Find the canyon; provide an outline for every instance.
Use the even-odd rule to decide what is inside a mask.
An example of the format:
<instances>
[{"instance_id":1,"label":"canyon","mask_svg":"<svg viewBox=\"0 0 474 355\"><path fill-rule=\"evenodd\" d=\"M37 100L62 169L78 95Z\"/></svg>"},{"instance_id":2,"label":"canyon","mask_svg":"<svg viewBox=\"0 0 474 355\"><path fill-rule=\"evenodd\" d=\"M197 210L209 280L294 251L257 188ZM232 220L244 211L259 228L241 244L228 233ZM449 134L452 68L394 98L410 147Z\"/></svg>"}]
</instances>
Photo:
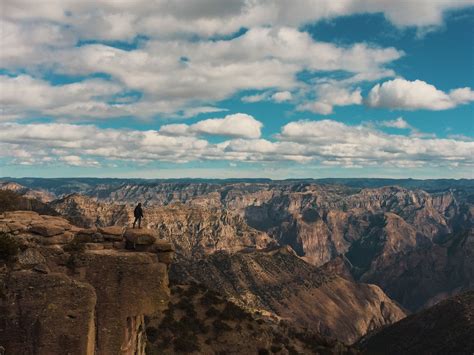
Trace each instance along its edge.
<instances>
[{"instance_id":1,"label":"canyon","mask_svg":"<svg viewBox=\"0 0 474 355\"><path fill-rule=\"evenodd\" d=\"M242 332L243 328L260 330L266 336L249 346L250 351L273 348L285 353L290 349L311 353L308 343L294 334L314 334L319 344L335 353L353 352L360 345L347 346L400 322L409 314L427 309L440 301L474 289L474 235L472 225L474 186L473 181L403 181L385 186L383 181L358 180L330 181L147 181L87 179L32 180L6 181L0 184L4 193L12 192L34 203L17 202L21 209L40 208L70 224L77 240L85 239L87 245L104 244L104 249L83 251L84 255L118 253L114 245L135 256L158 252L169 276L171 300L165 301L167 306L147 309L136 318L130 317L129 329L141 329L142 335L128 331L127 339L148 338L148 343L133 340L143 349L148 346L148 353L171 353L181 346L192 349L228 351L243 334L251 335L252 331ZM145 214L143 225L159 243L166 243L173 252L173 259L147 246L130 250L133 243L124 241L124 232L133 220L133 208L137 202L143 202ZM93 273L84 271L97 266L91 256L78 258L78 274L66 273L67 277L94 287ZM247 314L241 322L220 317L229 306ZM203 307L199 300L212 292L224 301ZM228 332L221 343L211 320L221 325L222 319ZM22 275L21 282L12 277L12 293L19 292L27 283ZM183 325L186 314L197 319L192 329ZM194 305L193 311L185 309L183 299ZM122 232L115 240L106 231L117 233L117 228ZM96 302L102 296L95 290ZM96 231L77 234L77 230ZM155 329L145 336L147 327ZM111 273L118 272L111 263ZM157 329L169 329L162 334ZM183 339L193 339L191 345Z\"/></svg>"}]
</instances>

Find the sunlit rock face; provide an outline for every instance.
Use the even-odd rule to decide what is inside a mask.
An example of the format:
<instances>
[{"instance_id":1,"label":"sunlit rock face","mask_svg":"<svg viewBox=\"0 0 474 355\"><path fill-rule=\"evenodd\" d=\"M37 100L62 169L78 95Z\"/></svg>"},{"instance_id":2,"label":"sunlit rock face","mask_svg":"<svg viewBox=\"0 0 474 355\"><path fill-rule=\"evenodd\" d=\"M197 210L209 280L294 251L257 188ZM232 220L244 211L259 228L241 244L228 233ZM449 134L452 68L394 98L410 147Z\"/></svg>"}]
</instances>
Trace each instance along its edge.
<instances>
[{"instance_id":1,"label":"sunlit rock face","mask_svg":"<svg viewBox=\"0 0 474 355\"><path fill-rule=\"evenodd\" d=\"M351 344L370 331L402 319L405 315L404 311L396 304L377 286L357 283L339 276L329 270L324 270L307 263L297 256L289 246L273 249L254 251L246 251L230 254L223 252L213 254L204 259L177 263L172 266L171 278L177 283L187 283L197 281L228 296L232 300L246 308L268 314L273 314L298 326L311 329L321 334L335 338L347 344Z\"/></svg>"}]
</instances>

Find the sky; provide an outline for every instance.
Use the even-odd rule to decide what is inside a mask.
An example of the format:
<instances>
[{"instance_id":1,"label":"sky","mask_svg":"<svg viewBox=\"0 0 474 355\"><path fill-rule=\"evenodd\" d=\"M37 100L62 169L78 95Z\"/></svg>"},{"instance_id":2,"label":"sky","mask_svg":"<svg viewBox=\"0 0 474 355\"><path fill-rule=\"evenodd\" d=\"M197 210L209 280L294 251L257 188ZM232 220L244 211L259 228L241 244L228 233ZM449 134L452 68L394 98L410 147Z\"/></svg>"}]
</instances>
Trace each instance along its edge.
<instances>
[{"instance_id":1,"label":"sky","mask_svg":"<svg viewBox=\"0 0 474 355\"><path fill-rule=\"evenodd\" d=\"M437 178L474 178L474 0L274 0L94 0L43 0L40 7L37 0L3 0L0 6L0 176L70 177L215 178L265 177L274 179L340 177Z\"/></svg>"}]
</instances>

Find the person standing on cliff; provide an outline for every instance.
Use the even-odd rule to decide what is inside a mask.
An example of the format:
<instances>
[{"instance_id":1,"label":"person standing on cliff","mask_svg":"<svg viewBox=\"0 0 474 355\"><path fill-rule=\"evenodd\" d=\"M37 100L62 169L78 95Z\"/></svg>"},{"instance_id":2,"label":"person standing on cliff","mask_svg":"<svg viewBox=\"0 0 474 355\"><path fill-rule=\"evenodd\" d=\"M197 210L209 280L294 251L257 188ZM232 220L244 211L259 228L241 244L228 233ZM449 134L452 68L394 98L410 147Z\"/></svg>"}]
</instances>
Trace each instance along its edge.
<instances>
[{"instance_id":1,"label":"person standing on cliff","mask_svg":"<svg viewBox=\"0 0 474 355\"><path fill-rule=\"evenodd\" d=\"M134 215L135 219L133 223L133 227L134 229L137 221L138 221L138 228L141 228L141 220L143 217L143 211L141 205L141 203L138 203L134 210Z\"/></svg>"}]
</instances>

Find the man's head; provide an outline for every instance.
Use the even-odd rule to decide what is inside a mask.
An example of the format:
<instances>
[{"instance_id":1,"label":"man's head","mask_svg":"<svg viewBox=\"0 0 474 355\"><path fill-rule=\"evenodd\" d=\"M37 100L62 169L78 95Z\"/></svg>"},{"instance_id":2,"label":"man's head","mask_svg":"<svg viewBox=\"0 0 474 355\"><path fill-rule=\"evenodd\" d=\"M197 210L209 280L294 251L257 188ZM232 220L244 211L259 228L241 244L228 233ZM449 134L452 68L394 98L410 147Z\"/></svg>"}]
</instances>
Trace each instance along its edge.
<instances>
[{"instance_id":1,"label":"man's head","mask_svg":"<svg viewBox=\"0 0 474 355\"><path fill-rule=\"evenodd\" d=\"M141 207L141 203L139 201L138 206Z\"/></svg>"}]
</instances>

